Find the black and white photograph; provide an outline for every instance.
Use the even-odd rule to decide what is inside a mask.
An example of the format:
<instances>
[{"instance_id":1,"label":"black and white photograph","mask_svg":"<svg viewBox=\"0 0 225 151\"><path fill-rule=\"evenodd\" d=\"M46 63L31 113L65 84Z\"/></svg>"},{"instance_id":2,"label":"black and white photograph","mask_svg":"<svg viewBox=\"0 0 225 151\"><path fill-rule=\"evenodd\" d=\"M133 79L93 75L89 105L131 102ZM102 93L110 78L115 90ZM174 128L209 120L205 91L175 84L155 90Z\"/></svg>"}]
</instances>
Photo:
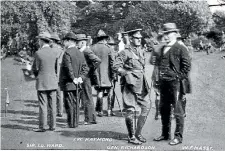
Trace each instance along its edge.
<instances>
[{"instance_id":1,"label":"black and white photograph","mask_svg":"<svg viewBox=\"0 0 225 151\"><path fill-rule=\"evenodd\" d=\"M225 145L225 49L225 0L123 0L23 0L0 0L1 16L1 62L1 94L1 111L0 115L1 133L0 150L62 150L145 151L225 151Z\"/></svg>"}]
</instances>

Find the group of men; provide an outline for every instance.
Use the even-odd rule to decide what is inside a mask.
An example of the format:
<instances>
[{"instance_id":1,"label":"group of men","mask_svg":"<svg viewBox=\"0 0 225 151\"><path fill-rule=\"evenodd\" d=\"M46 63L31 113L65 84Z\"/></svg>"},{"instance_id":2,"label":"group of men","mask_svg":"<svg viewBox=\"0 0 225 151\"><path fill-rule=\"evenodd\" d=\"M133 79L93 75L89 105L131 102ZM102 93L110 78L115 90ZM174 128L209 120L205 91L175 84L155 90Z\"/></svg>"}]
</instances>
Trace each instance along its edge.
<instances>
[{"instance_id":1,"label":"group of men","mask_svg":"<svg viewBox=\"0 0 225 151\"><path fill-rule=\"evenodd\" d=\"M56 111L58 116L62 116L63 108L56 110L56 95L60 95L63 91L63 101L67 115L68 126L71 128L77 127L79 120L79 99L80 97L84 108L85 119L84 124L97 124L95 110L100 118L103 114L103 96L108 93L108 109L107 116L114 115L112 110L114 105L115 96L109 95L115 85L116 79L120 76L121 89L125 122L128 132L128 142L134 144L139 145L146 142L146 138L143 137L142 130L145 123L151 107L150 94L150 88L146 78L145 71L146 58L144 49L141 44L142 35L141 34L141 28L127 31L121 33L123 42L125 43L124 49L115 52L115 43L103 30L99 30L97 34L97 43L91 46L87 43L89 38L83 33L79 33L75 34L71 32L67 34L62 40L65 50L58 46L60 40L56 34L42 33L38 36L40 48L35 54L35 58L32 69L36 78L36 85L39 103L39 128L34 131L39 132L43 132L47 130L47 106L49 107L50 115L49 130L55 131L56 125ZM158 70L157 74L158 78L160 98L160 103L159 108L161 116L162 126L162 135L154 140L157 141L166 140L170 140L170 127L171 123L170 118L171 112L171 108L174 108L176 123L175 137L170 141L169 145L176 145L182 142L183 135L184 115L185 105L183 105L183 99L185 92L187 94L185 81L188 77L191 65L187 47L182 43L177 41L179 31L174 23L168 23L163 25L163 36L166 40L165 44L158 48L158 55L152 55L151 60L151 64L157 66ZM94 86L97 92L97 100L95 109L92 95L92 86ZM137 105L141 108L140 116L136 116ZM59 98L57 102L63 102Z\"/></svg>"}]
</instances>

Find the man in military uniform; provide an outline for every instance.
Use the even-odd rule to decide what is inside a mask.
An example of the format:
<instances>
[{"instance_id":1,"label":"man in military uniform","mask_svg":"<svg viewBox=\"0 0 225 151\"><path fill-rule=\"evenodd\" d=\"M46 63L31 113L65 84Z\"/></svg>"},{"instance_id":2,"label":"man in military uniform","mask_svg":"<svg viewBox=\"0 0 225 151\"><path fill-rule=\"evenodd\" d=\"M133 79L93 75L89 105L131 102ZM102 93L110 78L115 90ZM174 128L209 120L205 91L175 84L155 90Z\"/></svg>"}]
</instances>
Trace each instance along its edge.
<instances>
[{"instance_id":1,"label":"man in military uniform","mask_svg":"<svg viewBox=\"0 0 225 151\"><path fill-rule=\"evenodd\" d=\"M77 37L76 42L77 40L77 47L79 50L79 51L83 53L86 60L87 64L90 69L83 82L82 86L83 90L82 89L81 97L84 107L84 112L85 116L84 123L86 125L93 124L97 124L96 120L96 116L94 108L94 104L92 95L92 91L90 78L92 74L91 72L95 70L99 65L101 63L101 59L93 53L91 49L87 45L87 41L88 39L86 35L84 34L77 34L76 37Z\"/></svg>"},{"instance_id":2,"label":"man in military uniform","mask_svg":"<svg viewBox=\"0 0 225 151\"><path fill-rule=\"evenodd\" d=\"M66 49L66 50L63 56L60 73L59 81L61 90L63 91L65 108L66 109L68 126L72 128L78 127L79 117L79 100L77 92L79 87L77 86L82 83L86 76L89 70L88 66L87 66L85 58L83 53L78 50L76 46L76 35L73 33L69 33L63 38Z\"/></svg>"},{"instance_id":3,"label":"man in military uniform","mask_svg":"<svg viewBox=\"0 0 225 151\"><path fill-rule=\"evenodd\" d=\"M126 112L125 119L126 124L128 132L128 142L133 144L137 144L139 145L146 142L146 139L142 136L141 132L143 127L145 123L150 110L150 109L149 86L146 79L144 72L145 68L145 58L144 51L141 47L141 40L142 36L140 32L142 29L138 29L125 32L129 35L130 45L126 45L125 49L120 52L116 58L114 63L113 68L121 77L121 88L124 107L124 111ZM134 128L136 124L134 122L134 114L136 110L136 104L140 105L141 111L140 115L138 118L136 132Z\"/></svg>"},{"instance_id":4,"label":"man in military uniform","mask_svg":"<svg viewBox=\"0 0 225 151\"><path fill-rule=\"evenodd\" d=\"M187 47L177 41L178 34L178 30L175 23L167 23L163 25L164 31L163 31L167 44L161 48L161 55L158 66L159 66L159 73L160 95L160 110L162 126L162 133L160 137L154 139L154 141L170 140L171 118L171 105L174 109L174 116L176 121L175 138L168 143L171 145L176 145L182 143L183 136L184 116L184 105L183 99L181 99L183 93L187 87L185 85L183 80L187 78L190 70L191 65L190 58L188 52Z\"/></svg>"},{"instance_id":5,"label":"man in military uniform","mask_svg":"<svg viewBox=\"0 0 225 151\"><path fill-rule=\"evenodd\" d=\"M106 35L104 31L100 29L97 34L97 38L98 42L90 48L101 60L101 63L99 67L96 70L96 83L95 88L97 91L97 95L96 110L98 114L99 118L103 116L103 102L104 92L106 91L107 94L108 94L110 90L112 86L111 82L112 78L112 64L113 60L111 47L107 44L108 35ZM110 95L107 95L109 97L106 99L110 99L109 96Z\"/></svg>"}]
</instances>

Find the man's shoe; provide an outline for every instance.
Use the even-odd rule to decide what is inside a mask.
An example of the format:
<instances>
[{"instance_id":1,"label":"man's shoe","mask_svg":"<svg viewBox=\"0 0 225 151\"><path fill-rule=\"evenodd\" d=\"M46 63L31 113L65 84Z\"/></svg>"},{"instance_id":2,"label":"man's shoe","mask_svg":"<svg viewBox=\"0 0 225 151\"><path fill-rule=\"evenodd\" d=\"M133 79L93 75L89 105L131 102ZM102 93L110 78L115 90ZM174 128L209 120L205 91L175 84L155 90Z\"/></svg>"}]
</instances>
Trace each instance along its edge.
<instances>
[{"instance_id":1,"label":"man's shoe","mask_svg":"<svg viewBox=\"0 0 225 151\"><path fill-rule=\"evenodd\" d=\"M39 129L33 129L34 132L46 132L46 129L41 129L37 128Z\"/></svg>"},{"instance_id":2,"label":"man's shoe","mask_svg":"<svg viewBox=\"0 0 225 151\"><path fill-rule=\"evenodd\" d=\"M130 143L136 145L141 145L143 143L141 142L134 136L130 138L128 136L128 143Z\"/></svg>"},{"instance_id":3,"label":"man's shoe","mask_svg":"<svg viewBox=\"0 0 225 151\"><path fill-rule=\"evenodd\" d=\"M169 145L177 145L181 143L182 143L179 139L175 138L173 140L169 142Z\"/></svg>"},{"instance_id":4,"label":"man's shoe","mask_svg":"<svg viewBox=\"0 0 225 151\"><path fill-rule=\"evenodd\" d=\"M135 136L140 142L145 143L146 143L146 139L140 134L141 135Z\"/></svg>"},{"instance_id":5,"label":"man's shoe","mask_svg":"<svg viewBox=\"0 0 225 151\"><path fill-rule=\"evenodd\" d=\"M102 117L103 116L103 112L99 112L98 111L97 116Z\"/></svg>"},{"instance_id":6,"label":"man's shoe","mask_svg":"<svg viewBox=\"0 0 225 151\"><path fill-rule=\"evenodd\" d=\"M97 122L95 121L91 121L93 122L84 122L84 125L88 125L97 124Z\"/></svg>"},{"instance_id":7,"label":"man's shoe","mask_svg":"<svg viewBox=\"0 0 225 151\"><path fill-rule=\"evenodd\" d=\"M157 141L170 140L169 138L164 136L159 136L161 137L155 138L154 137L153 141Z\"/></svg>"},{"instance_id":8,"label":"man's shoe","mask_svg":"<svg viewBox=\"0 0 225 151\"><path fill-rule=\"evenodd\" d=\"M49 131L55 131L55 128L49 128Z\"/></svg>"},{"instance_id":9,"label":"man's shoe","mask_svg":"<svg viewBox=\"0 0 225 151\"><path fill-rule=\"evenodd\" d=\"M59 113L55 116L59 117L63 117L63 114L61 113Z\"/></svg>"}]
</instances>

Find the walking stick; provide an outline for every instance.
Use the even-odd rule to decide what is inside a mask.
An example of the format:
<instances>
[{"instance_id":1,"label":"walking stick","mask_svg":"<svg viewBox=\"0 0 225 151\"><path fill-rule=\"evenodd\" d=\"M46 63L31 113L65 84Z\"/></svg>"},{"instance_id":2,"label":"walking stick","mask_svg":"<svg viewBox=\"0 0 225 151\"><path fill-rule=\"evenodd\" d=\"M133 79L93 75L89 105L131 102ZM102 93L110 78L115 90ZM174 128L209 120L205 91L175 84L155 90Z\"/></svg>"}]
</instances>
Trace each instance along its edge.
<instances>
[{"instance_id":1,"label":"walking stick","mask_svg":"<svg viewBox=\"0 0 225 151\"><path fill-rule=\"evenodd\" d=\"M76 128L78 126L79 122L79 112L80 114L79 107L79 92L80 84L76 84L76 116L75 114L76 120Z\"/></svg>"},{"instance_id":2,"label":"walking stick","mask_svg":"<svg viewBox=\"0 0 225 151\"><path fill-rule=\"evenodd\" d=\"M115 89L115 87L112 83L113 87L113 94L115 94L115 97L117 101L118 105L122 115L123 118L124 116L120 105L119 100L116 94Z\"/></svg>"},{"instance_id":3,"label":"walking stick","mask_svg":"<svg viewBox=\"0 0 225 151\"><path fill-rule=\"evenodd\" d=\"M7 115L7 109L10 102L9 101L9 95L8 90L9 89L5 88L6 92L6 96L5 109L5 118Z\"/></svg>"}]
</instances>

